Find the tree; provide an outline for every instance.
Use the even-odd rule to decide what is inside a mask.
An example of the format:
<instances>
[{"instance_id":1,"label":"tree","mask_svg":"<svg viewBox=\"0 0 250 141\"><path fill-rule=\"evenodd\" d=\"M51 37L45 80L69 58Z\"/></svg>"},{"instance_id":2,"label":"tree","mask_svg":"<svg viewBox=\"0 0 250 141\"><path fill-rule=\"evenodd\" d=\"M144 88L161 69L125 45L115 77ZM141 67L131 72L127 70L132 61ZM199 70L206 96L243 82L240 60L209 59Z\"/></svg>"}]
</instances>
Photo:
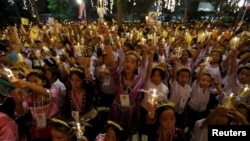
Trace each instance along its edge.
<instances>
[{"instance_id":1,"label":"tree","mask_svg":"<svg viewBox=\"0 0 250 141\"><path fill-rule=\"evenodd\" d=\"M61 20L76 19L77 15L76 12L78 7L76 6L78 6L76 2L77 1L67 0L47 0L48 2L48 8L51 12L52 16L53 17L57 19Z\"/></svg>"},{"instance_id":2,"label":"tree","mask_svg":"<svg viewBox=\"0 0 250 141\"><path fill-rule=\"evenodd\" d=\"M23 1L17 0L9 1L5 0L1 0L0 3L0 10L1 8L0 15L0 26L5 27L3 26L14 25L20 25L21 23L21 17L28 18L30 22L34 20L34 17L32 17L31 9L32 9L29 1L27 0L26 1L24 0ZM25 1L25 6L24 4Z\"/></svg>"}]
</instances>

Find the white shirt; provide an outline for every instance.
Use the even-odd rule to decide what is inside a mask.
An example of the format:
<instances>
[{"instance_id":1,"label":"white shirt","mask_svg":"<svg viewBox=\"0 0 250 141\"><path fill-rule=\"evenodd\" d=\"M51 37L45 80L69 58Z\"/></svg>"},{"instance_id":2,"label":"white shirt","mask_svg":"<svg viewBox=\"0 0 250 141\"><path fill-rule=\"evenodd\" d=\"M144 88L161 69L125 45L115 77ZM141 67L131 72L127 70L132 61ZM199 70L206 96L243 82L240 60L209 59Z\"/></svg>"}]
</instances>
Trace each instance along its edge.
<instances>
[{"instance_id":1,"label":"white shirt","mask_svg":"<svg viewBox=\"0 0 250 141\"><path fill-rule=\"evenodd\" d=\"M192 85L192 91L190 100L188 104L192 110L198 111L199 112L203 112L205 111L210 98L210 89L208 88L206 88L204 92L197 82L197 80L195 80Z\"/></svg>"},{"instance_id":2,"label":"white shirt","mask_svg":"<svg viewBox=\"0 0 250 141\"><path fill-rule=\"evenodd\" d=\"M199 119L201 120L197 120L195 124L194 129L193 128L194 133L190 140L191 141L208 141L208 129L209 128L205 127L202 129L200 129L200 127L205 119Z\"/></svg>"},{"instance_id":3,"label":"white shirt","mask_svg":"<svg viewBox=\"0 0 250 141\"><path fill-rule=\"evenodd\" d=\"M64 105L65 98L66 94L66 88L64 84L58 79L51 85L51 88L56 89L56 90L58 93L58 106L61 107Z\"/></svg>"},{"instance_id":4,"label":"white shirt","mask_svg":"<svg viewBox=\"0 0 250 141\"><path fill-rule=\"evenodd\" d=\"M168 97L169 91L168 87L163 83L162 82L158 85L155 85L155 84L150 81L152 80L148 80L145 85L145 89L147 90L151 88L151 89L155 89L162 94L158 99L158 101L166 101ZM144 96L144 97L141 103L141 106L145 108L146 108L146 103L148 99L149 96L146 92Z\"/></svg>"},{"instance_id":5,"label":"white shirt","mask_svg":"<svg viewBox=\"0 0 250 141\"><path fill-rule=\"evenodd\" d=\"M191 94L192 89L191 88L187 83L185 86L181 86L176 80L173 82L170 81L171 90L170 94L171 92L170 101L171 101L175 103L175 108L176 112L180 113L179 114L183 113L184 110L188 100Z\"/></svg>"}]
</instances>

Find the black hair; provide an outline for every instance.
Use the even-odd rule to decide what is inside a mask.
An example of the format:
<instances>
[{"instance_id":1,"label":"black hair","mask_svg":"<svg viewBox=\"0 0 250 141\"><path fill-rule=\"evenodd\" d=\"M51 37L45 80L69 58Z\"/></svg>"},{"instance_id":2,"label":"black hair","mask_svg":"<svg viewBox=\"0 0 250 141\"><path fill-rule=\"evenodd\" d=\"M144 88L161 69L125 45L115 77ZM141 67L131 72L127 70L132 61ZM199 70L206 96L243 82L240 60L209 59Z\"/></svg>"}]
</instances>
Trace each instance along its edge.
<instances>
[{"instance_id":1,"label":"black hair","mask_svg":"<svg viewBox=\"0 0 250 141\"><path fill-rule=\"evenodd\" d=\"M155 127L158 128L159 126L159 121L160 117L164 111L168 110L172 110L176 118L176 113L174 107L173 107L169 105L164 105L166 106L162 106L156 109L155 114L156 112L156 118Z\"/></svg>"},{"instance_id":2,"label":"black hair","mask_svg":"<svg viewBox=\"0 0 250 141\"><path fill-rule=\"evenodd\" d=\"M180 73L185 72L189 73L189 74L191 78L191 73L190 69L184 67L184 68L179 69L177 72L177 76L181 75L180 74Z\"/></svg>"},{"instance_id":3,"label":"black hair","mask_svg":"<svg viewBox=\"0 0 250 141\"><path fill-rule=\"evenodd\" d=\"M84 69L79 67L75 67L75 69L70 70L69 78L70 80L73 75L77 75L79 78L83 80L82 87L86 86L85 85L84 81L85 83L84 79L86 78L84 71Z\"/></svg>"},{"instance_id":4,"label":"black hair","mask_svg":"<svg viewBox=\"0 0 250 141\"><path fill-rule=\"evenodd\" d=\"M151 79L153 77L154 73L158 71L160 74L161 80L164 80L166 75L164 70L160 68L156 67L155 66L152 70L151 75Z\"/></svg>"},{"instance_id":5,"label":"black hair","mask_svg":"<svg viewBox=\"0 0 250 141\"><path fill-rule=\"evenodd\" d=\"M51 86L49 82L49 81L45 75L44 71L45 72L44 70L34 70L36 71L32 71L26 76L26 80L28 80L29 77L33 76L37 77L43 81L44 82L46 83L42 86L45 88L51 88Z\"/></svg>"},{"instance_id":6,"label":"black hair","mask_svg":"<svg viewBox=\"0 0 250 141\"><path fill-rule=\"evenodd\" d=\"M244 65L245 66L241 66L237 71L237 75L243 70L245 69L250 71L250 66Z\"/></svg>"},{"instance_id":7,"label":"black hair","mask_svg":"<svg viewBox=\"0 0 250 141\"><path fill-rule=\"evenodd\" d=\"M108 129L111 129L109 128L113 129L113 130L115 133L117 141L127 141L129 134L128 129L126 125L126 124L119 123L119 124L122 128L122 130L119 129L119 128L112 124L106 124L106 131L108 131Z\"/></svg>"},{"instance_id":8,"label":"black hair","mask_svg":"<svg viewBox=\"0 0 250 141\"><path fill-rule=\"evenodd\" d=\"M51 73L52 77L56 80L56 79L60 79L61 81L61 77L60 72L58 68L54 66L55 67L49 67L46 71L52 72Z\"/></svg>"}]
</instances>

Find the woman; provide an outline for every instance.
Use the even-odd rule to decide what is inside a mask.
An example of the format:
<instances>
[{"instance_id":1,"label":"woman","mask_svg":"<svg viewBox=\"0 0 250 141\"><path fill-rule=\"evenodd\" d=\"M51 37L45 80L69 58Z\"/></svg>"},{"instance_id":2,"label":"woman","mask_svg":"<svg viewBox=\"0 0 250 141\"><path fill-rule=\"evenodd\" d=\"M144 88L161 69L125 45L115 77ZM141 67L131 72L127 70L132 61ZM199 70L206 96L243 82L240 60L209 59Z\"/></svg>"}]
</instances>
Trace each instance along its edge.
<instances>
[{"instance_id":1,"label":"woman","mask_svg":"<svg viewBox=\"0 0 250 141\"><path fill-rule=\"evenodd\" d=\"M99 128L94 129L96 124L97 126L100 122L99 121L99 117L97 111L94 107L93 102L93 97L94 89L90 81L87 81L85 75L84 70L86 70L87 69L77 68L76 67L70 69L69 79L70 83L70 87L68 91L67 90L66 100L64 106L64 113L67 117L68 118L72 117L77 122L82 121L87 122L93 126L91 127L86 127L86 137L90 140L94 140L96 136L100 131L95 129L97 129L103 129L99 127Z\"/></svg>"},{"instance_id":2,"label":"woman","mask_svg":"<svg viewBox=\"0 0 250 141\"><path fill-rule=\"evenodd\" d=\"M32 135L31 136L32 140L50 140L50 134L48 130L47 119L48 119L54 116L58 113L57 98L57 94L56 90L50 88L50 85L48 80L44 74L43 71L39 70L33 70L26 76L26 80L16 80L11 83L17 88L21 89L24 94L22 98L23 102L17 101L17 104L22 104L19 106L23 105L27 112L29 109L32 115L33 122L32 131L31 130ZM20 92L15 92L17 93L12 93L13 97L15 97L15 99L19 99L16 97L20 97ZM23 91L26 90L28 91Z\"/></svg>"}]
</instances>

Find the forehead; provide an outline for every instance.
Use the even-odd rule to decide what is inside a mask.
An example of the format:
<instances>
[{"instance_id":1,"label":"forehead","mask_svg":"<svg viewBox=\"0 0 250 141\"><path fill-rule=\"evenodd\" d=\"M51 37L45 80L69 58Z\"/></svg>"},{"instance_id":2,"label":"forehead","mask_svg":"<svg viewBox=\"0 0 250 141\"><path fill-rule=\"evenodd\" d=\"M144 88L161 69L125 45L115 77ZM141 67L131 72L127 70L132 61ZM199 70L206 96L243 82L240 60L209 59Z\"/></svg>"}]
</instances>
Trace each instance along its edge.
<instances>
[{"instance_id":1,"label":"forehead","mask_svg":"<svg viewBox=\"0 0 250 141\"><path fill-rule=\"evenodd\" d=\"M137 61L137 57L133 54L127 54L125 58L126 59L133 60Z\"/></svg>"}]
</instances>

